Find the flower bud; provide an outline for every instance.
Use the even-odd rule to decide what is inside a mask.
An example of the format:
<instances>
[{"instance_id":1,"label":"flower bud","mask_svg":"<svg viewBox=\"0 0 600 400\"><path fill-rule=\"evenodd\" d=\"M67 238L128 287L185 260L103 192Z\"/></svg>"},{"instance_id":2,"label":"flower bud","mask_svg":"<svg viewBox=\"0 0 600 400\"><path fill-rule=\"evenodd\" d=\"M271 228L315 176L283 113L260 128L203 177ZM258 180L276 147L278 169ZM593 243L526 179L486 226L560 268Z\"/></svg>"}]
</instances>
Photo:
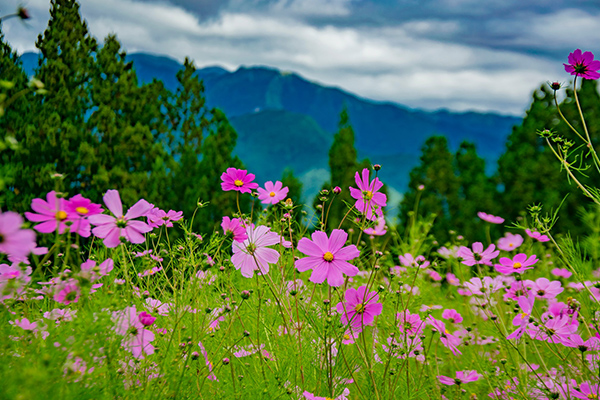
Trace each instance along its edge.
<instances>
[{"instance_id":1,"label":"flower bud","mask_svg":"<svg viewBox=\"0 0 600 400\"><path fill-rule=\"evenodd\" d=\"M145 312L141 312L138 316L139 321L145 326L149 326L153 324L155 322L156 318L147 312L143 311Z\"/></svg>"}]
</instances>

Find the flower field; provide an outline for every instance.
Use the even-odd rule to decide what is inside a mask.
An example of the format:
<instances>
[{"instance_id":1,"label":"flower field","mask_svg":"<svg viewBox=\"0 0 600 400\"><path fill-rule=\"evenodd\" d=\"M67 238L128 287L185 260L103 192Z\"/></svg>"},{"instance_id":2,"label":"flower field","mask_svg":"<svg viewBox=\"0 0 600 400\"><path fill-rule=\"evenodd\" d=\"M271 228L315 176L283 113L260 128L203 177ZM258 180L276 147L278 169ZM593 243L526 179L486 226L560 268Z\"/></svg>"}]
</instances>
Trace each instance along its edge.
<instances>
[{"instance_id":1,"label":"flower field","mask_svg":"<svg viewBox=\"0 0 600 400\"><path fill-rule=\"evenodd\" d=\"M220 229L197 233L194 223L201 210L212 206L199 201L193 213L165 209L142 198L124 205L124 188L108 189L95 199L57 188L32 201L28 212L0 211L0 398L15 399L176 399L598 399L600 395L600 264L579 245L586 239L553 232L557 214L542 214L540 205L531 205L527 218L512 222L483 209L476 215L487 240L470 242L458 233L442 244L430 232L434 219L419 217L419 196L430 188L420 185L410 220L394 227L386 218L387 196L379 178L380 164L354 171L354 185L342 187L336 182L320 191L315 209L305 216L282 181L257 182L251 171L231 166L220 174L221 192L235 196L234 211L218 220ZM580 182L580 175L600 177L600 164L574 89L581 121L565 121L576 135L577 144L545 129L539 132L568 179L594 204L600 207L600 189ZM579 49L570 54L564 70L577 79L600 79L600 61ZM339 226L328 225L329 211L336 202L345 206ZM340 195L349 193L353 202L342 202ZM550 83L555 95L562 85Z\"/></svg>"}]
</instances>

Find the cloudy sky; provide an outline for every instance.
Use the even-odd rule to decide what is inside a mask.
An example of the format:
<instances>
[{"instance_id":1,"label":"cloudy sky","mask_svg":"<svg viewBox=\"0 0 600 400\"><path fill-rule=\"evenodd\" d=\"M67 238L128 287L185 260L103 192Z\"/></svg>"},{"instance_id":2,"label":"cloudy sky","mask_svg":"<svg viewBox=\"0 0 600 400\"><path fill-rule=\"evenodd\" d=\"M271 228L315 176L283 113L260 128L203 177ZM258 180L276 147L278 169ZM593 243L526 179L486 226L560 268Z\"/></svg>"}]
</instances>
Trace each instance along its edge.
<instances>
[{"instance_id":1,"label":"cloudy sky","mask_svg":"<svg viewBox=\"0 0 600 400\"><path fill-rule=\"evenodd\" d=\"M308 79L347 90L367 98L397 102L414 108L491 111L521 116L529 104L532 91L546 80L569 80L562 66L570 52L577 48L600 53L600 2L593 0L270 0L80 0L82 13L93 35L101 39L110 33L116 33L127 52L147 52L166 55L180 60L189 55L199 66L218 65L233 70L242 65L265 65L296 72ZM33 18L25 24L12 19L3 26L8 41L20 52L34 50L36 36L45 29L49 16L49 0L25 0ZM0 0L0 13L9 13L20 4L20 0Z\"/></svg>"}]
</instances>

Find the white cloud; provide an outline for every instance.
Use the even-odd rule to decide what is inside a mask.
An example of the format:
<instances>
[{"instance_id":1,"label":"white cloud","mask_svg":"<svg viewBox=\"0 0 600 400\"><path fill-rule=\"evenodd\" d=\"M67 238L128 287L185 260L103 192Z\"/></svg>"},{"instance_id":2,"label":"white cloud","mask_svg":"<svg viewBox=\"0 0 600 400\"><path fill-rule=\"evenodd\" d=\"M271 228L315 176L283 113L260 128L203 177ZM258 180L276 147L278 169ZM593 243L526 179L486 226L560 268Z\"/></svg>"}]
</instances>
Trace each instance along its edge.
<instances>
[{"instance_id":1,"label":"white cloud","mask_svg":"<svg viewBox=\"0 0 600 400\"><path fill-rule=\"evenodd\" d=\"M349 0L282 0L274 5L273 12L260 14L224 13L214 19L202 21L182 8L164 2L144 3L134 0L84 0L81 9L92 34L101 40L110 33L116 33L124 48L130 52L141 51L168 55L180 60L189 55L200 66L219 64L231 69L244 65L266 65L297 72L307 78L324 84L338 86L364 97L397 102L413 107L490 111L522 115L530 100L530 93L547 79L565 80L562 65L534 55L525 55L509 50L500 51L425 38L436 30L452 34L462 30L457 21L417 20L390 27L364 27L312 26L293 15L316 13L320 3L323 15L343 15L348 10ZM592 16L575 10L566 10L559 14L534 17L530 25L521 23L518 28L527 33L527 40L536 43L546 39L568 41L586 38L585 34L565 35L564 29L584 31L597 43L600 22ZM48 1L31 0L28 5L35 17L28 30L14 20L4 27L7 39L20 51L32 50L38 32L44 31L48 15Z\"/></svg>"}]
</instances>

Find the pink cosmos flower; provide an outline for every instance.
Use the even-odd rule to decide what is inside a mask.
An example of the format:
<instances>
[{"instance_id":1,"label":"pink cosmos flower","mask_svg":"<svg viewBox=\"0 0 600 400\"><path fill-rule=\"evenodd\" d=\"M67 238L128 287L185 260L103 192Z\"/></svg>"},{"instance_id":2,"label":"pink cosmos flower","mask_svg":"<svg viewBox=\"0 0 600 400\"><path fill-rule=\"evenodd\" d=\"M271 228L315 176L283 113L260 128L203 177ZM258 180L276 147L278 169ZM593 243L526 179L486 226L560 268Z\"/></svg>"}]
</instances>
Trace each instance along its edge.
<instances>
[{"instance_id":1,"label":"pink cosmos flower","mask_svg":"<svg viewBox=\"0 0 600 400\"><path fill-rule=\"evenodd\" d=\"M139 244L145 241L144 233L150 232L152 228L144 222L134 219L146 215L153 206L145 200L141 199L129 209L125 215L123 215L123 208L118 190L108 190L103 198L108 209L115 215L113 216L102 214L90 216L89 221L95 226L92 231L95 236L102 238L106 247L113 248L118 246L121 242L121 237L125 238L128 242Z\"/></svg>"},{"instance_id":2,"label":"pink cosmos flower","mask_svg":"<svg viewBox=\"0 0 600 400\"><path fill-rule=\"evenodd\" d=\"M31 208L37 213L25 212L25 216L29 221L36 222L41 222L33 228L42 233L50 233L58 230L61 235L67 228L66 222L68 217L68 215L65 209L65 199L56 197L56 191L50 191L46 197L46 201L38 198L32 200Z\"/></svg>"},{"instance_id":3,"label":"pink cosmos flower","mask_svg":"<svg viewBox=\"0 0 600 400\"><path fill-rule=\"evenodd\" d=\"M576 49L575 51L569 54L568 59L569 64L563 64L567 73L568 71L571 75L580 76L585 79L595 80L600 78L600 73L596 72L600 69L600 61L594 60L594 54L588 51L582 53L581 49Z\"/></svg>"},{"instance_id":4,"label":"pink cosmos flower","mask_svg":"<svg viewBox=\"0 0 600 400\"><path fill-rule=\"evenodd\" d=\"M269 273L269 264L275 264L279 259L280 253L272 248L266 247L280 243L281 237L277 233L273 232L266 226L260 225L256 227L248 226L246 232L248 238L241 243L234 241L232 246L233 254L231 260L235 268L241 271L242 276L249 278L253 278L255 269L262 274Z\"/></svg>"},{"instance_id":5,"label":"pink cosmos flower","mask_svg":"<svg viewBox=\"0 0 600 400\"><path fill-rule=\"evenodd\" d=\"M115 323L115 330L117 334L124 336L121 345L129 351L137 358L144 358L144 354L149 355L154 354L154 346L150 343L156 338L152 331L146 329L143 323L141 322L135 306L131 306L119 311L113 313L113 320Z\"/></svg>"},{"instance_id":6,"label":"pink cosmos flower","mask_svg":"<svg viewBox=\"0 0 600 400\"><path fill-rule=\"evenodd\" d=\"M451 350L455 356L462 354L459 350L457 346L461 344L461 339L450 333L446 328L445 323L441 321L434 318L433 316L429 315L426 319L427 324L431 325L440 335L440 340L444 346Z\"/></svg>"},{"instance_id":7,"label":"pink cosmos flower","mask_svg":"<svg viewBox=\"0 0 600 400\"><path fill-rule=\"evenodd\" d=\"M566 269L554 268L551 272L551 274L557 277L561 277L567 279L571 277L573 273Z\"/></svg>"},{"instance_id":8,"label":"pink cosmos flower","mask_svg":"<svg viewBox=\"0 0 600 400\"><path fill-rule=\"evenodd\" d=\"M477 215L479 218L487 222L495 224L500 224L502 223L506 220L503 218L482 212L478 212Z\"/></svg>"},{"instance_id":9,"label":"pink cosmos flower","mask_svg":"<svg viewBox=\"0 0 600 400\"><path fill-rule=\"evenodd\" d=\"M78 302L80 295L80 289L78 285L74 282L69 282L62 287L54 297L54 300L59 303L66 305Z\"/></svg>"},{"instance_id":10,"label":"pink cosmos flower","mask_svg":"<svg viewBox=\"0 0 600 400\"><path fill-rule=\"evenodd\" d=\"M150 298L146 298L146 308L150 311L162 316L167 316L172 307L172 303L163 303L158 300Z\"/></svg>"},{"instance_id":11,"label":"pink cosmos flower","mask_svg":"<svg viewBox=\"0 0 600 400\"><path fill-rule=\"evenodd\" d=\"M28 266L21 268L20 263L13 263L12 265L4 264L0 264L0 303L8 299L18 298L24 294L29 283L30 283L31 279L32 268Z\"/></svg>"},{"instance_id":12,"label":"pink cosmos flower","mask_svg":"<svg viewBox=\"0 0 600 400\"><path fill-rule=\"evenodd\" d=\"M529 319L533 310L534 305L535 301L535 296L531 294L527 296L518 296L518 304L522 312L518 314L514 317L512 322L514 326L518 326L518 329L513 332L507 336L507 339L520 339L525 331L529 323Z\"/></svg>"},{"instance_id":13,"label":"pink cosmos flower","mask_svg":"<svg viewBox=\"0 0 600 400\"><path fill-rule=\"evenodd\" d=\"M166 227L173 227L173 222L183 219L183 211L178 211L170 210L167 212L158 208L159 207L154 207L146 214L148 225L153 228L159 227L163 225Z\"/></svg>"},{"instance_id":14,"label":"pink cosmos flower","mask_svg":"<svg viewBox=\"0 0 600 400\"><path fill-rule=\"evenodd\" d=\"M442 318L448 320L453 323L461 323L463 320L463 318L460 313L459 313L454 309L445 309L442 314Z\"/></svg>"},{"instance_id":15,"label":"pink cosmos flower","mask_svg":"<svg viewBox=\"0 0 600 400\"><path fill-rule=\"evenodd\" d=\"M266 181L264 189L259 187L257 190L259 195L258 198L264 204L275 204L280 201L285 199L289 191L288 187L282 187L282 182L276 181L274 185L272 181Z\"/></svg>"},{"instance_id":16,"label":"pink cosmos flower","mask_svg":"<svg viewBox=\"0 0 600 400\"><path fill-rule=\"evenodd\" d=\"M465 246L461 246L458 252L458 256L463 259L462 263L468 266L472 266L478 264L482 264L491 265L491 260L498 256L500 252L499 250L495 250L495 245L491 243L485 251L483 249L483 244L480 242L475 242L472 246L472 250Z\"/></svg>"},{"instance_id":17,"label":"pink cosmos flower","mask_svg":"<svg viewBox=\"0 0 600 400\"><path fill-rule=\"evenodd\" d=\"M378 217L382 215L381 207L387 206L387 196L379 191L383 185L376 176L372 182L369 178L370 172L366 167L362 172L362 178L357 171L354 178L359 189L349 187L351 195L356 201L354 206L370 220L374 220Z\"/></svg>"},{"instance_id":18,"label":"pink cosmos flower","mask_svg":"<svg viewBox=\"0 0 600 400\"><path fill-rule=\"evenodd\" d=\"M357 289L352 288L348 288L345 293L345 298L346 302L337 304L336 309L341 314L341 322L345 325L349 324L355 328L360 328L365 325L370 325L374 322L374 317L381 314L383 307L382 303L378 303L379 298L376 291L366 293L367 287L362 286Z\"/></svg>"},{"instance_id":19,"label":"pink cosmos flower","mask_svg":"<svg viewBox=\"0 0 600 400\"><path fill-rule=\"evenodd\" d=\"M445 279L446 277L446 281L451 285L455 286L459 286L460 284L460 280L452 273L447 273Z\"/></svg>"},{"instance_id":20,"label":"pink cosmos flower","mask_svg":"<svg viewBox=\"0 0 600 400\"><path fill-rule=\"evenodd\" d=\"M479 374L474 370L468 370L464 371L456 371L456 378L452 378L445 376L437 376L441 383L447 385L460 385L466 383L476 381L483 376Z\"/></svg>"},{"instance_id":21,"label":"pink cosmos flower","mask_svg":"<svg viewBox=\"0 0 600 400\"><path fill-rule=\"evenodd\" d=\"M539 326L532 329L535 332L532 336L536 339L546 341L550 343L562 344L563 342L567 341L571 335L577 332L578 327L578 323L577 319L569 316L565 316L558 318L550 319L545 322L543 326Z\"/></svg>"},{"instance_id":22,"label":"pink cosmos flower","mask_svg":"<svg viewBox=\"0 0 600 400\"><path fill-rule=\"evenodd\" d=\"M421 255L414 257L409 253L399 256L399 260L402 265L408 267L415 267L423 269L427 268L430 264L430 262L426 261L425 257Z\"/></svg>"},{"instance_id":23,"label":"pink cosmos flower","mask_svg":"<svg viewBox=\"0 0 600 400\"><path fill-rule=\"evenodd\" d=\"M233 235L233 240L241 243L245 241L248 237L246 231L243 220L239 218L235 218L231 219L227 216L224 216L221 225L223 229L224 234L227 235L230 231Z\"/></svg>"},{"instance_id":24,"label":"pink cosmos flower","mask_svg":"<svg viewBox=\"0 0 600 400\"><path fill-rule=\"evenodd\" d=\"M576 348L583 353L587 351L596 351L600 350L600 338L592 336L588 340L584 341L579 334L571 334L567 339L563 340L563 345L569 347Z\"/></svg>"},{"instance_id":25,"label":"pink cosmos flower","mask_svg":"<svg viewBox=\"0 0 600 400\"><path fill-rule=\"evenodd\" d=\"M72 223L70 227L71 232L74 232L83 237L89 237L91 233L91 226L88 217L94 215L101 214L103 211L101 205L93 203L88 199L79 194L65 202L65 210L68 214L67 221Z\"/></svg>"},{"instance_id":26,"label":"pink cosmos flower","mask_svg":"<svg viewBox=\"0 0 600 400\"><path fill-rule=\"evenodd\" d=\"M546 242L550 240L550 238L549 237L538 232L533 232L528 229L525 230L525 231L528 236L539 241L540 242Z\"/></svg>"},{"instance_id":27,"label":"pink cosmos flower","mask_svg":"<svg viewBox=\"0 0 600 400\"><path fill-rule=\"evenodd\" d=\"M77 314L77 310L65 309L53 309L53 310L45 312L43 315L44 318L55 321L56 325L63 321L72 321Z\"/></svg>"},{"instance_id":28,"label":"pink cosmos flower","mask_svg":"<svg viewBox=\"0 0 600 400\"><path fill-rule=\"evenodd\" d=\"M209 375L206 377L210 380L217 381L219 380L213 372L213 365L211 361L210 361L208 357L208 353L202 343L203 342L199 342L198 345L200 347L202 355L204 356L206 366L208 367Z\"/></svg>"},{"instance_id":29,"label":"pink cosmos flower","mask_svg":"<svg viewBox=\"0 0 600 400\"><path fill-rule=\"evenodd\" d=\"M238 191L242 193L251 193L251 189L257 189L259 184L252 182L255 178L255 174L248 174L247 170L241 170L234 168L228 168L221 176L222 183L221 184L223 191L232 191L230 190Z\"/></svg>"},{"instance_id":30,"label":"pink cosmos flower","mask_svg":"<svg viewBox=\"0 0 600 400\"><path fill-rule=\"evenodd\" d=\"M503 282L497 278L493 278L488 276L484 276L483 279L476 277L472 278L468 281L464 283L464 287L472 293L470 294L485 296L489 296L489 294L497 292L499 290L504 288Z\"/></svg>"},{"instance_id":31,"label":"pink cosmos flower","mask_svg":"<svg viewBox=\"0 0 600 400\"><path fill-rule=\"evenodd\" d=\"M574 385L570 387L570 393L575 397L581 399L596 399L600 398L600 384L596 383L592 384L586 381L581 383L578 388L579 390L574 389ZM597 77L592 79L598 79ZM594 62L599 62L598 60Z\"/></svg>"},{"instance_id":32,"label":"pink cosmos flower","mask_svg":"<svg viewBox=\"0 0 600 400\"><path fill-rule=\"evenodd\" d=\"M514 234L507 232L504 237L498 240L498 249L506 251L512 251L519 247L523 242L523 237L518 234Z\"/></svg>"},{"instance_id":33,"label":"pink cosmos flower","mask_svg":"<svg viewBox=\"0 0 600 400\"><path fill-rule=\"evenodd\" d=\"M348 400L348 396L350 395L350 392L348 388L345 388L342 393L338 396L334 398L316 396L311 393L305 390L302 394L306 400Z\"/></svg>"},{"instance_id":34,"label":"pink cosmos flower","mask_svg":"<svg viewBox=\"0 0 600 400\"><path fill-rule=\"evenodd\" d=\"M527 280L526 283L527 287L534 293L536 297L540 298L551 299L555 298L558 294L562 293L564 289L560 281L550 281L546 278L542 277L537 279L536 281Z\"/></svg>"},{"instance_id":35,"label":"pink cosmos flower","mask_svg":"<svg viewBox=\"0 0 600 400\"><path fill-rule=\"evenodd\" d=\"M410 336L419 336L423 329L424 323L421 319L419 314L411 314L410 310L405 310L404 312L398 313L396 317L398 322L398 328L400 332Z\"/></svg>"},{"instance_id":36,"label":"pink cosmos flower","mask_svg":"<svg viewBox=\"0 0 600 400\"><path fill-rule=\"evenodd\" d=\"M499 258L500 265L496 263L495 268L497 272L504 274L508 274L517 273L522 274L526 270L533 269L533 265L539 261L535 255L533 255L528 258L526 254L522 253L518 253L512 260L506 257Z\"/></svg>"},{"instance_id":37,"label":"pink cosmos flower","mask_svg":"<svg viewBox=\"0 0 600 400\"><path fill-rule=\"evenodd\" d=\"M6 253L9 257L26 258L36 248L35 235L35 231L28 229L20 229L24 222L22 217L17 213L8 211L10 212L0 213L0 253Z\"/></svg>"},{"instance_id":38,"label":"pink cosmos flower","mask_svg":"<svg viewBox=\"0 0 600 400\"><path fill-rule=\"evenodd\" d=\"M382 236L384 235L388 232L385 228L385 223L386 225L385 219L383 216L379 216L377 219L376 225L373 227L367 228L363 230L364 233L368 235L377 236Z\"/></svg>"},{"instance_id":39,"label":"pink cosmos flower","mask_svg":"<svg viewBox=\"0 0 600 400\"><path fill-rule=\"evenodd\" d=\"M343 275L354 276L359 272L358 268L347 261L359 257L360 252L355 245L351 245L343 247L348 237L347 233L343 230L334 228L329 239L325 232L319 231L314 232L311 236L312 240L303 237L298 244L297 249L304 254L310 256L298 260L294 263L300 273L313 268L313 271L309 280L315 283L322 283L327 279L328 285L335 287L342 286L344 279Z\"/></svg>"}]
</instances>

